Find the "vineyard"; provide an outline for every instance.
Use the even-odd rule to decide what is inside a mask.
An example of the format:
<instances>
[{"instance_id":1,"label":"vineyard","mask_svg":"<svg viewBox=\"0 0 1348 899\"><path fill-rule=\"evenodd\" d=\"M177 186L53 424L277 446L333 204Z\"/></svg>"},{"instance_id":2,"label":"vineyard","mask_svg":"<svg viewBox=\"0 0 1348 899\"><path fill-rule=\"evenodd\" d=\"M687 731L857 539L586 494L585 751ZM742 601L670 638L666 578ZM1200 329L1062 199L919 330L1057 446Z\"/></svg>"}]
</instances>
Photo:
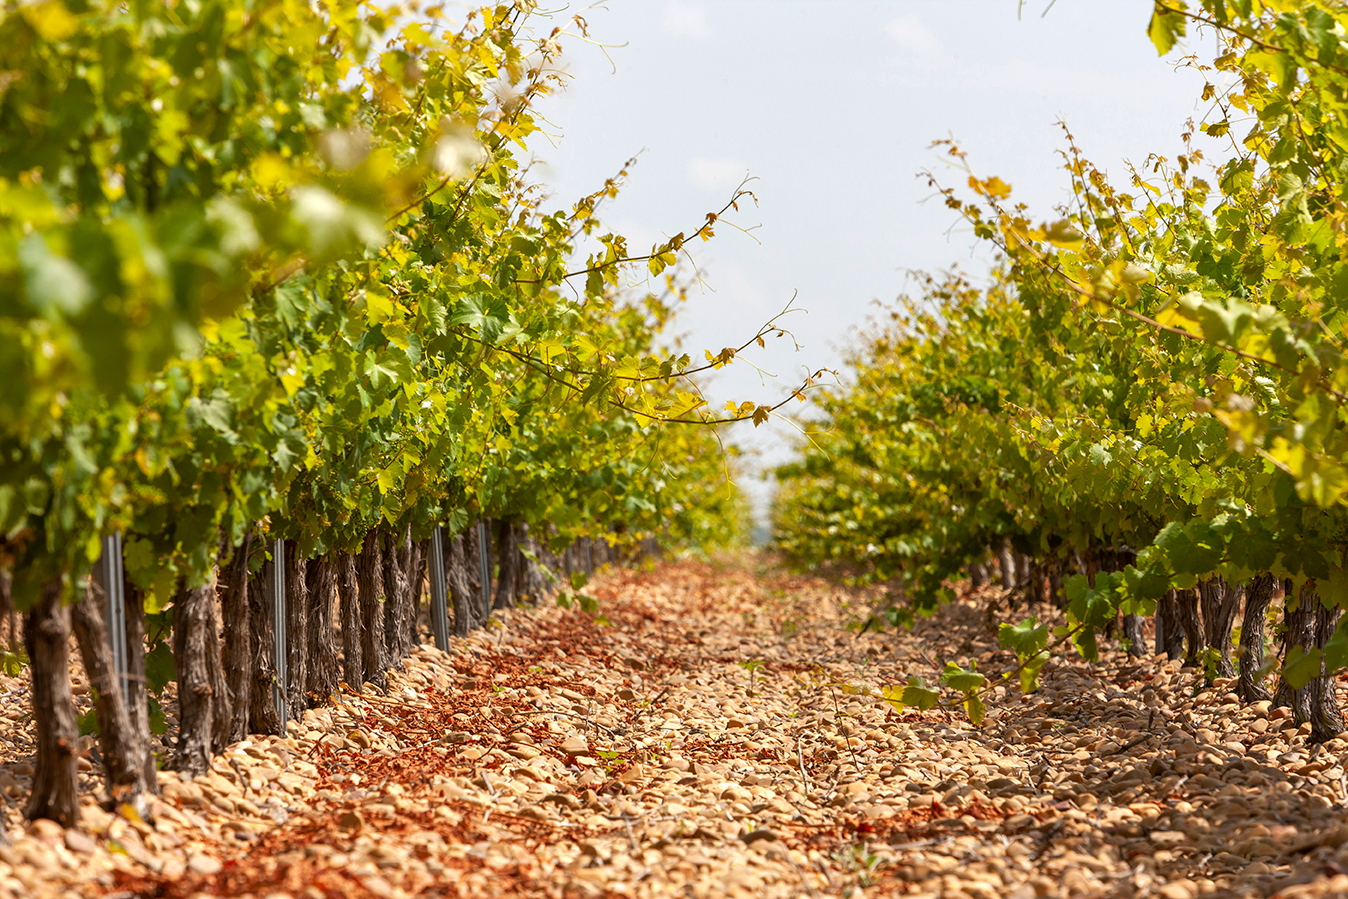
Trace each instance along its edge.
<instances>
[{"instance_id":1,"label":"vineyard","mask_svg":"<svg viewBox=\"0 0 1348 899\"><path fill-rule=\"evenodd\" d=\"M0 895L836 895L1348 895L1348 737L1336 685L1348 665L1348 348L1348 11L1311 0L1155 0L1145 38L1207 81L1177 157L1150 156L1118 183L1062 131L1068 203L1048 216L1030 209L950 139L935 146L951 167L926 177L947 211L997 252L988 275L934 274L869 324L835 377L819 370L782 395L710 408L698 382L785 333L777 319L694 355L670 332L698 271L691 251L757 202L744 185L672 237L638 249L601 221L633 164L557 212L531 167L531 147L551 136L537 104L565 83L564 47L590 39L583 16L561 20L523 0L450 19L440 7L262 1L155 4L46 0L0 7L0 680ZM802 407L797 459L777 469L770 554L743 549L750 517L728 428L782 416Z\"/></svg>"}]
</instances>

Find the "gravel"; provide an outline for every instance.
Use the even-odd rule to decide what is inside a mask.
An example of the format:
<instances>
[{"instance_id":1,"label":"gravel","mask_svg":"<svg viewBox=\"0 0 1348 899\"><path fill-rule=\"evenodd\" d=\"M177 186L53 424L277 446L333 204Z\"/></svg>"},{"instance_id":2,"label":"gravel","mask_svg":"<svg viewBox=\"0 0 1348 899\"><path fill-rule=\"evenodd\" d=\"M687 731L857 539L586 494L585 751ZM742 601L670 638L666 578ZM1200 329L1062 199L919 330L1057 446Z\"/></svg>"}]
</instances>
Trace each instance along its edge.
<instances>
[{"instance_id":1,"label":"gravel","mask_svg":"<svg viewBox=\"0 0 1348 899\"><path fill-rule=\"evenodd\" d=\"M933 682L946 661L1005 671L1012 660L998 650L985 592L948 605L910 631L858 632L870 598L811 578L787 576L753 556L724 564L665 563L648 572L614 571L590 586L612 627L558 607L507 612L445 654L424 645L389 681L389 691L343 692L337 705L307 712L286 738L258 737L230 746L207 776L186 781L167 771L149 823L98 809L89 779L80 829L67 832L48 821L19 826L16 803L32 770L21 715L26 686L0 681L0 715L9 719L0 788L9 798L9 845L0 847L0 897L138 895L169 897L482 896L927 896L1030 899L1039 896L1348 896L1348 739L1313 747L1285 713L1264 703L1241 706L1225 681L1210 686L1175 663L1108 654L1096 665L1062 658L1045 666L1040 693L1023 697L1012 687L994 689L983 726L972 727L958 710L898 711L880 698L879 689L917 674Z\"/></svg>"}]
</instances>

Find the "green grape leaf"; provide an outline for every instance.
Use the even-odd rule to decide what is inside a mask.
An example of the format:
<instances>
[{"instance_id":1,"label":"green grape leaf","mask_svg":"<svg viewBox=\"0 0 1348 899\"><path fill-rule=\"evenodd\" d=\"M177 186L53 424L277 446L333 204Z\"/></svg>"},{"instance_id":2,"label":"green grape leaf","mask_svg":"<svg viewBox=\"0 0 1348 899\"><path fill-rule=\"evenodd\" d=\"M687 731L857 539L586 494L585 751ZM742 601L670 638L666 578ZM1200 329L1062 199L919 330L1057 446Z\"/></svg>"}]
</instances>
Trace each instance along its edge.
<instances>
[{"instance_id":1,"label":"green grape leaf","mask_svg":"<svg viewBox=\"0 0 1348 899\"><path fill-rule=\"evenodd\" d=\"M167 725L166 718L161 705L157 698L153 696L147 697L148 708L149 728L152 734L161 735L167 733Z\"/></svg>"},{"instance_id":2,"label":"green grape leaf","mask_svg":"<svg viewBox=\"0 0 1348 899\"><path fill-rule=\"evenodd\" d=\"M1038 691L1039 685L1038 679L1039 673L1050 657L1048 651L1040 651L1022 662L1018 669L1020 686L1023 693L1028 694Z\"/></svg>"},{"instance_id":3,"label":"green grape leaf","mask_svg":"<svg viewBox=\"0 0 1348 899\"><path fill-rule=\"evenodd\" d=\"M1170 579L1166 574L1151 568L1140 570L1132 565L1127 565L1123 572L1123 581L1130 601L1156 600L1162 597L1170 588ZM1138 606L1134 606L1124 612L1136 614Z\"/></svg>"},{"instance_id":4,"label":"green grape leaf","mask_svg":"<svg viewBox=\"0 0 1348 899\"><path fill-rule=\"evenodd\" d=\"M970 692L966 694L964 706L972 724L978 726L982 724L985 718L986 710L984 703L977 692Z\"/></svg>"},{"instance_id":5,"label":"green grape leaf","mask_svg":"<svg viewBox=\"0 0 1348 899\"><path fill-rule=\"evenodd\" d=\"M965 669L952 662L947 664L942 676L942 682L950 688L960 692L967 692L981 688L986 682L986 677L982 674L972 670Z\"/></svg>"},{"instance_id":6,"label":"green grape leaf","mask_svg":"<svg viewBox=\"0 0 1348 899\"><path fill-rule=\"evenodd\" d=\"M999 644L1002 648L1011 650L1019 656L1033 655L1046 646L1049 634L1047 625L1040 625L1033 616L1022 621L1019 625L1001 624L998 633Z\"/></svg>"},{"instance_id":7,"label":"green grape leaf","mask_svg":"<svg viewBox=\"0 0 1348 899\"><path fill-rule=\"evenodd\" d=\"M1322 665L1322 654L1320 649L1314 647L1308 651L1296 646L1288 647L1283 668L1283 676L1289 685L1296 689L1300 689L1316 677L1320 676Z\"/></svg>"},{"instance_id":8,"label":"green grape leaf","mask_svg":"<svg viewBox=\"0 0 1348 899\"><path fill-rule=\"evenodd\" d=\"M168 683L176 681L177 677L176 666L171 649L165 641L159 641L145 656L145 668L146 682L149 689L156 694L160 693Z\"/></svg>"},{"instance_id":9,"label":"green grape leaf","mask_svg":"<svg viewBox=\"0 0 1348 899\"><path fill-rule=\"evenodd\" d=\"M1178 40L1185 36L1186 28L1186 19L1182 14L1166 8L1158 3L1154 7L1152 16L1148 28L1148 35L1160 56L1165 56L1173 49Z\"/></svg>"},{"instance_id":10,"label":"green grape leaf","mask_svg":"<svg viewBox=\"0 0 1348 899\"><path fill-rule=\"evenodd\" d=\"M902 711L907 707L914 707L923 712L932 708L939 702L939 691L927 687L921 678L915 675L910 677L907 686L887 685L881 688L882 698L898 711Z\"/></svg>"}]
</instances>

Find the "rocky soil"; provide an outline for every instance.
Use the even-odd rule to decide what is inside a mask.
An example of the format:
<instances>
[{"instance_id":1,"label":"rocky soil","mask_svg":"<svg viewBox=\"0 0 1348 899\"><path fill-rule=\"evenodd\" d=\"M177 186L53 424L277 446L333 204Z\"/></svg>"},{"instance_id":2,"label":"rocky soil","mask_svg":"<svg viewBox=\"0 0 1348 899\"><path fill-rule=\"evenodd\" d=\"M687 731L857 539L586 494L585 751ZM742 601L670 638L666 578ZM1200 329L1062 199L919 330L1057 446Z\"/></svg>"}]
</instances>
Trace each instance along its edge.
<instances>
[{"instance_id":1,"label":"rocky soil","mask_svg":"<svg viewBox=\"0 0 1348 899\"><path fill-rule=\"evenodd\" d=\"M1011 658L997 649L987 591L948 606L910 632L857 633L868 612L864 598L810 579L784 576L752 557L720 566L684 562L610 574L591 587L607 622L555 607L509 612L446 654L424 646L390 682L390 692L343 693L337 705L307 713L288 737L248 740L230 748L207 777L186 781L166 772L152 821L128 820L98 808L92 778L80 830L16 823L28 773L20 681L4 681L0 792L9 800L10 844L0 847L0 898L58 895L143 897L664 896L928 896L1029 899L1036 896L1348 896L1348 738L1312 747L1282 709L1242 707L1231 692L1160 659L1051 663L1033 697L998 688L978 729L953 712L896 711L877 692L916 673L932 681L947 659L1005 671Z\"/></svg>"}]
</instances>

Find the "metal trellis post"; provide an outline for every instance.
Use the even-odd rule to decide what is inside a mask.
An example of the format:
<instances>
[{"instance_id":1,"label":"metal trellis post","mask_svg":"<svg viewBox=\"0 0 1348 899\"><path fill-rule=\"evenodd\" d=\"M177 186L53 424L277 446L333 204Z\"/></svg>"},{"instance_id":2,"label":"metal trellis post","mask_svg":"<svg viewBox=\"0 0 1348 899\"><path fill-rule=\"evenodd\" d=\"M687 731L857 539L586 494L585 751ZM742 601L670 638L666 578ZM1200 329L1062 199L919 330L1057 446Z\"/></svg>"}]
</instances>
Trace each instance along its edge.
<instances>
[{"instance_id":1,"label":"metal trellis post","mask_svg":"<svg viewBox=\"0 0 1348 899\"><path fill-rule=\"evenodd\" d=\"M274 698L282 737L287 733L288 719L286 689L288 683L287 662L285 560L284 540L273 540L272 549L273 564L271 590L272 594L273 656L275 676Z\"/></svg>"},{"instance_id":2,"label":"metal trellis post","mask_svg":"<svg viewBox=\"0 0 1348 899\"><path fill-rule=\"evenodd\" d=\"M489 620L492 606L491 595L491 569L490 546L486 520L478 522L479 555L484 619L484 623Z\"/></svg>"},{"instance_id":3,"label":"metal trellis post","mask_svg":"<svg viewBox=\"0 0 1348 899\"><path fill-rule=\"evenodd\" d=\"M130 686L127 679L128 670L125 613L124 575L122 552L122 534L118 532L102 538L102 555L98 564L97 573L105 593L105 618L115 675L121 684L124 698L130 704Z\"/></svg>"},{"instance_id":4,"label":"metal trellis post","mask_svg":"<svg viewBox=\"0 0 1348 899\"><path fill-rule=\"evenodd\" d=\"M443 529L437 525L433 530L431 541L430 572L431 602L430 617L435 644L441 651L449 651L449 632L447 582L447 576L444 562Z\"/></svg>"}]
</instances>

